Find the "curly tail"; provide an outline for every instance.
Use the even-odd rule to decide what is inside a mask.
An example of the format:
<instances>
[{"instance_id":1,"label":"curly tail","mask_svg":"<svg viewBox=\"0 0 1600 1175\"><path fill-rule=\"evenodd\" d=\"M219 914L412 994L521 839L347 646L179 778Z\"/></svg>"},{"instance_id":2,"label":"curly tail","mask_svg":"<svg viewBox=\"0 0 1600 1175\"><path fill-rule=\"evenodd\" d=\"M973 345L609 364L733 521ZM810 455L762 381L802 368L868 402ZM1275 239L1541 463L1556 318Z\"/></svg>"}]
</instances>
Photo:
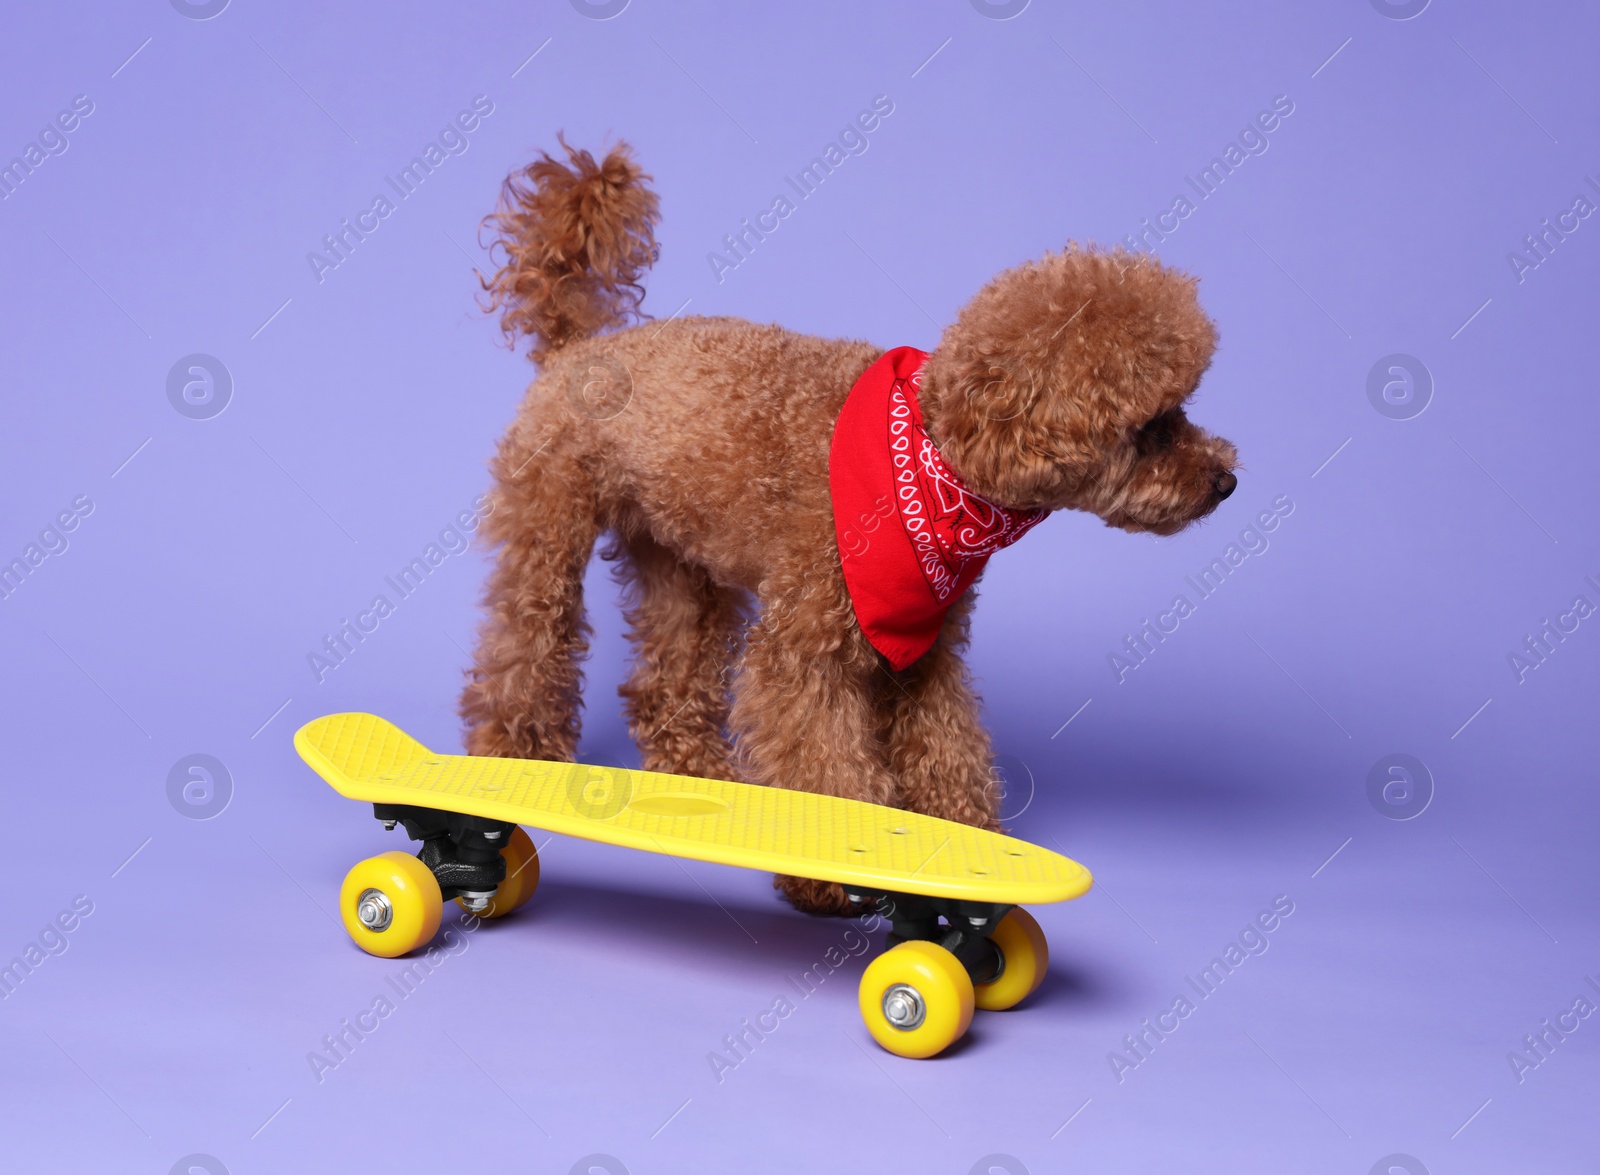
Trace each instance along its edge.
<instances>
[{"instance_id":1,"label":"curly tail","mask_svg":"<svg viewBox=\"0 0 1600 1175\"><path fill-rule=\"evenodd\" d=\"M567 344L643 317L638 307L645 293L639 280L659 255L653 228L659 220L659 200L626 143L618 142L598 165L590 152L574 149L557 136L569 159L563 164L545 152L525 168L505 179L496 211L484 220L498 235L492 247L504 250L505 262L484 286L489 295L488 312L501 311L501 328L512 345L522 333L533 339L529 357L539 364Z\"/></svg>"}]
</instances>

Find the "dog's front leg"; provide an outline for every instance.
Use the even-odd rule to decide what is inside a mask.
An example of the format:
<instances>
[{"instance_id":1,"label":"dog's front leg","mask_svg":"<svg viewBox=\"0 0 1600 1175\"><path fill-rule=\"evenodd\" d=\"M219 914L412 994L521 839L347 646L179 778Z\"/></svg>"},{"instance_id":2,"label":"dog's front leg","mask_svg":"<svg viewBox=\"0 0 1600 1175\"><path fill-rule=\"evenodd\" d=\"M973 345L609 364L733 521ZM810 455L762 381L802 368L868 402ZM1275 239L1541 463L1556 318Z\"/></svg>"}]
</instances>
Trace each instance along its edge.
<instances>
[{"instance_id":1,"label":"dog's front leg","mask_svg":"<svg viewBox=\"0 0 1600 1175\"><path fill-rule=\"evenodd\" d=\"M968 620L975 598L970 591L950 609L935 646L900 674L882 668L879 692L888 762L897 784L896 803L907 810L998 831L998 788L992 772L992 748L962 656L968 637Z\"/></svg>"},{"instance_id":2,"label":"dog's front leg","mask_svg":"<svg viewBox=\"0 0 1600 1175\"><path fill-rule=\"evenodd\" d=\"M763 585L760 620L750 628L741 660L730 721L743 777L751 782L883 804L893 803L895 788L882 752L872 694L876 655L850 620L853 615L841 581L836 577L830 582L811 579L781 587ZM794 906L812 913L845 914L855 912L839 885L780 875L775 882Z\"/></svg>"}]
</instances>

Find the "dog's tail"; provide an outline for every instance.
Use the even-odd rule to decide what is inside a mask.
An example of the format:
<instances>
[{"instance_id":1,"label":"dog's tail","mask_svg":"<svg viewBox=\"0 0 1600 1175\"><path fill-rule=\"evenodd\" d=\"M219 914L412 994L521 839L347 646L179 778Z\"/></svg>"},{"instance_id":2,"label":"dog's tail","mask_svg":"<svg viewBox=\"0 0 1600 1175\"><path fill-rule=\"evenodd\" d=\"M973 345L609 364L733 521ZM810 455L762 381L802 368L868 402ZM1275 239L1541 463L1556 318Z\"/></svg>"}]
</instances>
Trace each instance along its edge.
<instances>
[{"instance_id":1,"label":"dog's tail","mask_svg":"<svg viewBox=\"0 0 1600 1175\"><path fill-rule=\"evenodd\" d=\"M530 358L541 364L563 346L640 317L639 304L645 294L639 280L659 255L653 229L659 218L659 201L626 143L617 143L599 164L589 152L575 149L557 136L569 159L564 163L546 153L505 180L497 208L484 222L498 234L494 245L503 250L505 262L484 286L489 295L488 312L501 311L501 328L512 345L520 334L532 338Z\"/></svg>"}]
</instances>

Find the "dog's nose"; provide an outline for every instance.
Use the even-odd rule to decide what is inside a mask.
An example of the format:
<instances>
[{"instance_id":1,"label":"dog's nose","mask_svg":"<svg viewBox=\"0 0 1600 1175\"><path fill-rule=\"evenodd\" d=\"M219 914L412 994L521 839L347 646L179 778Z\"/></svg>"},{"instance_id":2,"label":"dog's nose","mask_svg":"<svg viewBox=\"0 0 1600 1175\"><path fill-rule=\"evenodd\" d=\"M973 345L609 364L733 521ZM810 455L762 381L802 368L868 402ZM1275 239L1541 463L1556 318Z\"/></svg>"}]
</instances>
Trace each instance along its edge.
<instances>
[{"instance_id":1,"label":"dog's nose","mask_svg":"<svg viewBox=\"0 0 1600 1175\"><path fill-rule=\"evenodd\" d=\"M1237 479L1233 473L1225 471L1217 475L1214 485L1215 492L1219 500L1227 499L1237 486Z\"/></svg>"}]
</instances>

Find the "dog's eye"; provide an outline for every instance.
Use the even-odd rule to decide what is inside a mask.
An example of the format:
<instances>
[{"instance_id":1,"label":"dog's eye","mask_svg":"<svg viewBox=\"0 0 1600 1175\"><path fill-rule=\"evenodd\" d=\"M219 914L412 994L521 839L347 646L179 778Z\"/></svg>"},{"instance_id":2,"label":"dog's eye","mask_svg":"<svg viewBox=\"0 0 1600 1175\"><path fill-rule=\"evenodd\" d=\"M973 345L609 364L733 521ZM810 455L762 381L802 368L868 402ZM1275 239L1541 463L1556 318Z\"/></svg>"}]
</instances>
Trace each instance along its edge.
<instances>
[{"instance_id":1,"label":"dog's eye","mask_svg":"<svg viewBox=\"0 0 1600 1175\"><path fill-rule=\"evenodd\" d=\"M1135 436L1136 444L1141 455L1165 452L1171 449L1176 439L1178 421L1175 414L1169 412L1158 415L1142 427Z\"/></svg>"}]
</instances>

